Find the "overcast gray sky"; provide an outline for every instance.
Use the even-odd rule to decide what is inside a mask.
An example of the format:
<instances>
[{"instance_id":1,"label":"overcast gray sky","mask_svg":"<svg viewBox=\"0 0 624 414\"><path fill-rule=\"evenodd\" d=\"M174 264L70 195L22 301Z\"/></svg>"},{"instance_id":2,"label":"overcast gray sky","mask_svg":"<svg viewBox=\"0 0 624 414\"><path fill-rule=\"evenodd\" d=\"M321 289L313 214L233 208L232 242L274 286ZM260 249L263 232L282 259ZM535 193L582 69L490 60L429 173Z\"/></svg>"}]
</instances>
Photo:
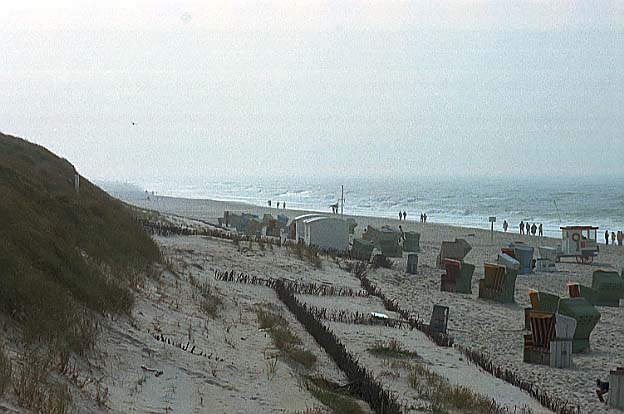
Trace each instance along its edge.
<instances>
[{"instance_id":1,"label":"overcast gray sky","mask_svg":"<svg viewBox=\"0 0 624 414\"><path fill-rule=\"evenodd\" d=\"M280 0L252 1L42 1L24 0L1 5L0 27L0 130L38 142L72 161L89 178L130 180L155 176L263 175L504 175L528 173L534 175L624 175L624 0L558 0L306 1Z\"/></svg>"}]
</instances>

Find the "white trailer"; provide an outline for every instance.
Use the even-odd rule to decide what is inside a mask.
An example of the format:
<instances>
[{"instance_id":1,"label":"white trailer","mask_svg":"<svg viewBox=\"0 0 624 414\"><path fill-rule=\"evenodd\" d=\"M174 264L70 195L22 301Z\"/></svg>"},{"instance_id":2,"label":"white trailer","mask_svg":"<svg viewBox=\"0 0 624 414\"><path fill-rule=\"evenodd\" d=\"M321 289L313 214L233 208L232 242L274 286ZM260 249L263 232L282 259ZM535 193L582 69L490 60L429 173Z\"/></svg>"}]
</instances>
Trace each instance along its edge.
<instances>
[{"instance_id":1,"label":"white trailer","mask_svg":"<svg viewBox=\"0 0 624 414\"><path fill-rule=\"evenodd\" d=\"M587 264L592 263L595 256L597 256L599 250L597 242L597 230L600 228L593 226L565 226L560 228L562 231L562 243L557 250L557 263L562 258L571 257L575 257L577 262Z\"/></svg>"}]
</instances>

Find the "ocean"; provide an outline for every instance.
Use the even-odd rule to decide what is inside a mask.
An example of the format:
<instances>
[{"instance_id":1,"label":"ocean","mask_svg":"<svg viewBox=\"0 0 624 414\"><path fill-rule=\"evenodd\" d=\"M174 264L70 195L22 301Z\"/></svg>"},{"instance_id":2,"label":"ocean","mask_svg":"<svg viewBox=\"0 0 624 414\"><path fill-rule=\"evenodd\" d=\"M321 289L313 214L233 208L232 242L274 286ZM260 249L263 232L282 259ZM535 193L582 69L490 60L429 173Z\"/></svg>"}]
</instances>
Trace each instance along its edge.
<instances>
[{"instance_id":1,"label":"ocean","mask_svg":"<svg viewBox=\"0 0 624 414\"><path fill-rule=\"evenodd\" d=\"M286 202L287 208L331 212L330 205L339 199L344 184L344 214L398 218L398 211L406 211L408 220L420 220L420 213L426 213L430 222L468 227L490 229L489 216L496 216L495 229L501 231L503 220L507 220L511 231L517 232L520 221L543 224L545 236L560 237L560 225L599 225L599 240L603 241L604 230L615 231L624 229L624 177L538 178L408 178L395 179L353 178L338 179L322 178L306 179L290 177L233 179L222 180L191 178L163 178L134 183L144 189L163 195L190 198L206 198L227 201L238 201L263 206L270 200L273 204Z\"/></svg>"}]
</instances>

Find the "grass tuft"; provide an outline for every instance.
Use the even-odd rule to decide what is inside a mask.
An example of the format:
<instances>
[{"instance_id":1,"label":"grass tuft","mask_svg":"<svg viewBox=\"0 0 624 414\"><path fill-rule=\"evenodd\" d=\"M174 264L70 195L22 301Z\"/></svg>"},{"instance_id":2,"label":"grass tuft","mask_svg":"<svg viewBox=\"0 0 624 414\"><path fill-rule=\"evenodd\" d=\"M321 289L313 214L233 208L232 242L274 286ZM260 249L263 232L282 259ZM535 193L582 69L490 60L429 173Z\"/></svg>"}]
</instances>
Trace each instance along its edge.
<instances>
[{"instance_id":1,"label":"grass tuft","mask_svg":"<svg viewBox=\"0 0 624 414\"><path fill-rule=\"evenodd\" d=\"M23 355L13 378L13 390L18 402L20 406L38 414L64 414L71 411L72 398L67 385L61 385L53 382L50 377L52 361L48 356L39 355L37 352L31 352Z\"/></svg>"},{"instance_id":2,"label":"grass tuft","mask_svg":"<svg viewBox=\"0 0 624 414\"><path fill-rule=\"evenodd\" d=\"M399 341L392 337L387 343L382 341L377 341L372 347L368 348L368 351L373 354L380 356L395 357L419 357L417 353L406 349L404 347Z\"/></svg>"},{"instance_id":3,"label":"grass tuft","mask_svg":"<svg viewBox=\"0 0 624 414\"><path fill-rule=\"evenodd\" d=\"M419 399L430 402L430 410L435 413L444 413L459 412L471 414L491 413L492 414L505 413L509 411L503 407L499 406L496 402L481 395L464 386L451 384L447 379L437 374L420 364L415 364L411 369L408 375L408 382L411 388L415 389Z\"/></svg>"},{"instance_id":4,"label":"grass tuft","mask_svg":"<svg viewBox=\"0 0 624 414\"><path fill-rule=\"evenodd\" d=\"M332 410L332 414L362 414L363 412L362 407L352 397L342 394L336 390L336 384L332 384L328 381L322 378L311 378L305 381L305 387L313 396L323 404Z\"/></svg>"},{"instance_id":5,"label":"grass tuft","mask_svg":"<svg viewBox=\"0 0 624 414\"><path fill-rule=\"evenodd\" d=\"M316 356L311 352L303 348L301 339L292 329L289 323L283 315L273 307L262 306L256 308L256 313L260 329L265 329L269 330L273 344L284 356L290 360L298 363L307 369L311 368L316 364L317 360Z\"/></svg>"},{"instance_id":6,"label":"grass tuft","mask_svg":"<svg viewBox=\"0 0 624 414\"><path fill-rule=\"evenodd\" d=\"M220 295L216 292L216 288L214 288L206 281L200 285L199 289L202 297L200 305L201 305L201 308L206 315L213 319L217 317L218 311L222 308L224 303Z\"/></svg>"}]
</instances>

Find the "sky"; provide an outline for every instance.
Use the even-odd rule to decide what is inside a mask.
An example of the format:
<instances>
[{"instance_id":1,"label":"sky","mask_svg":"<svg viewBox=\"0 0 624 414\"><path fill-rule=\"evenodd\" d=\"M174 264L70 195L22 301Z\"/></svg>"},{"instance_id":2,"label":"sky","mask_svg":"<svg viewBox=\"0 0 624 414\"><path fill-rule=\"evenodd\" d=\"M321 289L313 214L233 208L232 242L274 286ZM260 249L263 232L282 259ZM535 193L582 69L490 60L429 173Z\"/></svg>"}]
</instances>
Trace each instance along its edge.
<instances>
[{"instance_id":1,"label":"sky","mask_svg":"<svg viewBox=\"0 0 624 414\"><path fill-rule=\"evenodd\" d=\"M301 176L499 176L532 175L549 176L624 175L624 0L439 0L433 1L357 0L99 1L24 1L2 3L0 25L0 131L39 143L72 162L85 177L101 180L142 181L156 177Z\"/></svg>"}]
</instances>

